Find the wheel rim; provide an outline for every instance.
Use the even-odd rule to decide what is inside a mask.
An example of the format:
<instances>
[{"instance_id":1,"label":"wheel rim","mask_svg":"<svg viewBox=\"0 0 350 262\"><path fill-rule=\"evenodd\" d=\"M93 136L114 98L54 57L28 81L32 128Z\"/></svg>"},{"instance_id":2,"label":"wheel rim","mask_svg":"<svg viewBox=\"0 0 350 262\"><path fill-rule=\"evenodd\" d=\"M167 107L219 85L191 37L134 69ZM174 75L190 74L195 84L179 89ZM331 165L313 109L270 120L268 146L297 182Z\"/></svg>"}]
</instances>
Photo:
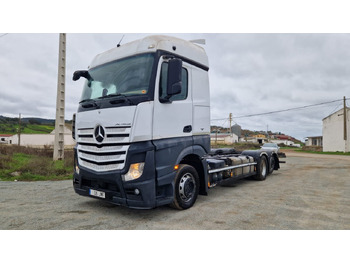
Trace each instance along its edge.
<instances>
[{"instance_id":1,"label":"wheel rim","mask_svg":"<svg viewBox=\"0 0 350 262\"><path fill-rule=\"evenodd\" d=\"M267 167L265 159L262 159L261 162L260 166L261 174L264 178L265 177L267 172Z\"/></svg>"},{"instance_id":2,"label":"wheel rim","mask_svg":"<svg viewBox=\"0 0 350 262\"><path fill-rule=\"evenodd\" d=\"M184 174L180 181L179 186L179 193L181 200L185 202L189 202L192 198L195 192L196 184L193 175L189 173L185 173L187 174Z\"/></svg>"}]
</instances>

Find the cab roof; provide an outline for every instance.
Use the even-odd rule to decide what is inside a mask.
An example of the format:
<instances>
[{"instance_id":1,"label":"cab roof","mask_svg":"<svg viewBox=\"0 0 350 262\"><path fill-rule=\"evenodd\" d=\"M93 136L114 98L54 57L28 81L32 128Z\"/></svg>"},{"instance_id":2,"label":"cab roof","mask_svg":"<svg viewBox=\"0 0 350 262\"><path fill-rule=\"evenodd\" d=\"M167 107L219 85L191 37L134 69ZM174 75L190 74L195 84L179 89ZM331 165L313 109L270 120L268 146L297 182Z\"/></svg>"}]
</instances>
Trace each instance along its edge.
<instances>
[{"instance_id":1,"label":"cab roof","mask_svg":"<svg viewBox=\"0 0 350 262\"><path fill-rule=\"evenodd\" d=\"M93 60L90 66L92 68L115 60L134 55L144 53L156 52L157 50L161 50L169 52L186 58L196 62L205 67L209 68L208 58L203 48L191 42L177 38L163 35L154 35L152 36L148 36L142 39L138 40L119 46L97 55Z\"/></svg>"}]
</instances>

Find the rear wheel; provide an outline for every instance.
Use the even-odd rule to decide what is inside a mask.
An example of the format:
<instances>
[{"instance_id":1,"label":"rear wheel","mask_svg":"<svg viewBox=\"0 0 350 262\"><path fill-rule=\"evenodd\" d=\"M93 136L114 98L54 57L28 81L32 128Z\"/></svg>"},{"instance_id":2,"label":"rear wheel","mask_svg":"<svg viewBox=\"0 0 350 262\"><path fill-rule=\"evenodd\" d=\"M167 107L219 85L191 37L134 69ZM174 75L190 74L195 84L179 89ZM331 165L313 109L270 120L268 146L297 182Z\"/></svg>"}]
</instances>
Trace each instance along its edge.
<instances>
[{"instance_id":1,"label":"rear wheel","mask_svg":"<svg viewBox=\"0 0 350 262\"><path fill-rule=\"evenodd\" d=\"M199 178L196 169L189 165L180 165L175 177L175 194L173 202L171 206L177 209L187 209L193 206L197 198L199 190Z\"/></svg>"},{"instance_id":2,"label":"rear wheel","mask_svg":"<svg viewBox=\"0 0 350 262\"><path fill-rule=\"evenodd\" d=\"M257 164L256 171L256 176L255 174L254 179L259 180L257 181L262 181L266 179L266 174L267 176L268 170L267 160L266 156L261 156Z\"/></svg>"},{"instance_id":3,"label":"rear wheel","mask_svg":"<svg viewBox=\"0 0 350 262\"><path fill-rule=\"evenodd\" d=\"M273 155L271 156L270 165L270 169L269 174L272 174L275 168L276 163L275 156Z\"/></svg>"}]
</instances>

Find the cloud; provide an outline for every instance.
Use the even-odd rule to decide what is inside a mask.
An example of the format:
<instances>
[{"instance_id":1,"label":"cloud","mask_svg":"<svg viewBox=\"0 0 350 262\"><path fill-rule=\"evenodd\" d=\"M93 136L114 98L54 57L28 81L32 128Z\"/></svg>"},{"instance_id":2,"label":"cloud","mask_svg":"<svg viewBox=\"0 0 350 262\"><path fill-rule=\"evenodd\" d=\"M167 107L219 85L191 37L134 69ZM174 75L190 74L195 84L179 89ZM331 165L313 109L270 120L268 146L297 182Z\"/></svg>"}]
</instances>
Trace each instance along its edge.
<instances>
[{"instance_id":1,"label":"cloud","mask_svg":"<svg viewBox=\"0 0 350 262\"><path fill-rule=\"evenodd\" d=\"M205 49L209 58L210 68L209 72L211 105L211 119L228 118L229 113L233 113L234 117L285 109L339 99L345 96L350 97L349 89L350 75L350 50L348 46L350 34L169 34L188 40L202 38L206 39ZM57 85L58 34L9 34L0 39L0 115L18 115L55 118L56 91ZM83 82L73 82L71 78L74 71L87 68L95 55L115 47L124 34L67 34L66 81L66 119L70 119L72 115L77 109ZM339 104L335 103L317 108L256 117L236 119L237 123L252 130L266 130L267 124L272 131L279 131L302 138L309 135L319 135L322 131L322 120ZM121 44L141 38L148 34L125 34Z\"/></svg>"}]
</instances>

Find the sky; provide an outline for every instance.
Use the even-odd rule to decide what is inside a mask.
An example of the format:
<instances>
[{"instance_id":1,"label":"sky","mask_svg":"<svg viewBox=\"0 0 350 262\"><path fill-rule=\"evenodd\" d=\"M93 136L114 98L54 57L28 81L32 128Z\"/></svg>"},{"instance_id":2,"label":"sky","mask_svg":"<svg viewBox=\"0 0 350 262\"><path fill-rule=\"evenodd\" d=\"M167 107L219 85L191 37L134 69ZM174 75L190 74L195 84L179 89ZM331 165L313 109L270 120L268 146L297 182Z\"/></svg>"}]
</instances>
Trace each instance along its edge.
<instances>
[{"instance_id":1,"label":"sky","mask_svg":"<svg viewBox=\"0 0 350 262\"><path fill-rule=\"evenodd\" d=\"M322 135L322 119L332 113L342 108L342 101L308 108L266 115L243 117L248 115L276 111L317 104L341 99L345 96L350 99L350 34L296 34L276 33L272 34L238 33L162 33L187 40L206 39L204 47L208 55L210 68L209 72L212 125L229 127L228 114L233 113L233 123L237 123L244 129L281 132L302 140L308 136ZM58 43L59 33L0 33L0 78L1 82L0 115L10 116L35 117L55 119L55 112L57 85ZM75 70L87 68L95 55L115 47L123 36L122 44L151 35L144 33L119 33L113 34L67 33L66 78L66 105L65 118L69 120L77 109L83 85L82 81L72 82L72 75Z\"/></svg>"},{"instance_id":2,"label":"sky","mask_svg":"<svg viewBox=\"0 0 350 262\"><path fill-rule=\"evenodd\" d=\"M95 55L115 47L124 35L122 44L153 34L170 35L188 40L206 39L204 47L208 55L211 105L211 125L229 127L228 116L233 113L233 121L244 129L281 132L302 140L306 137L322 135L322 119L341 108L343 96L350 98L350 40L347 1L339 0L328 1L302 0L286 1L270 0L262 1L254 0L240 1L232 0L229 8L226 1L204 2L179 0L169 5L160 0L139 1L133 0L115 3L109 0L100 0L97 5L93 0L52 1L50 6L45 0L21 1L2 3L3 10L0 21L0 115L16 117L20 113L25 117L55 118L59 32L67 32L66 83L66 107L65 118L69 120L77 109L82 89L82 81L72 82L72 75L75 70L87 68ZM319 106L273 114L248 117L244 116L318 104L336 100L340 101Z\"/></svg>"}]
</instances>

